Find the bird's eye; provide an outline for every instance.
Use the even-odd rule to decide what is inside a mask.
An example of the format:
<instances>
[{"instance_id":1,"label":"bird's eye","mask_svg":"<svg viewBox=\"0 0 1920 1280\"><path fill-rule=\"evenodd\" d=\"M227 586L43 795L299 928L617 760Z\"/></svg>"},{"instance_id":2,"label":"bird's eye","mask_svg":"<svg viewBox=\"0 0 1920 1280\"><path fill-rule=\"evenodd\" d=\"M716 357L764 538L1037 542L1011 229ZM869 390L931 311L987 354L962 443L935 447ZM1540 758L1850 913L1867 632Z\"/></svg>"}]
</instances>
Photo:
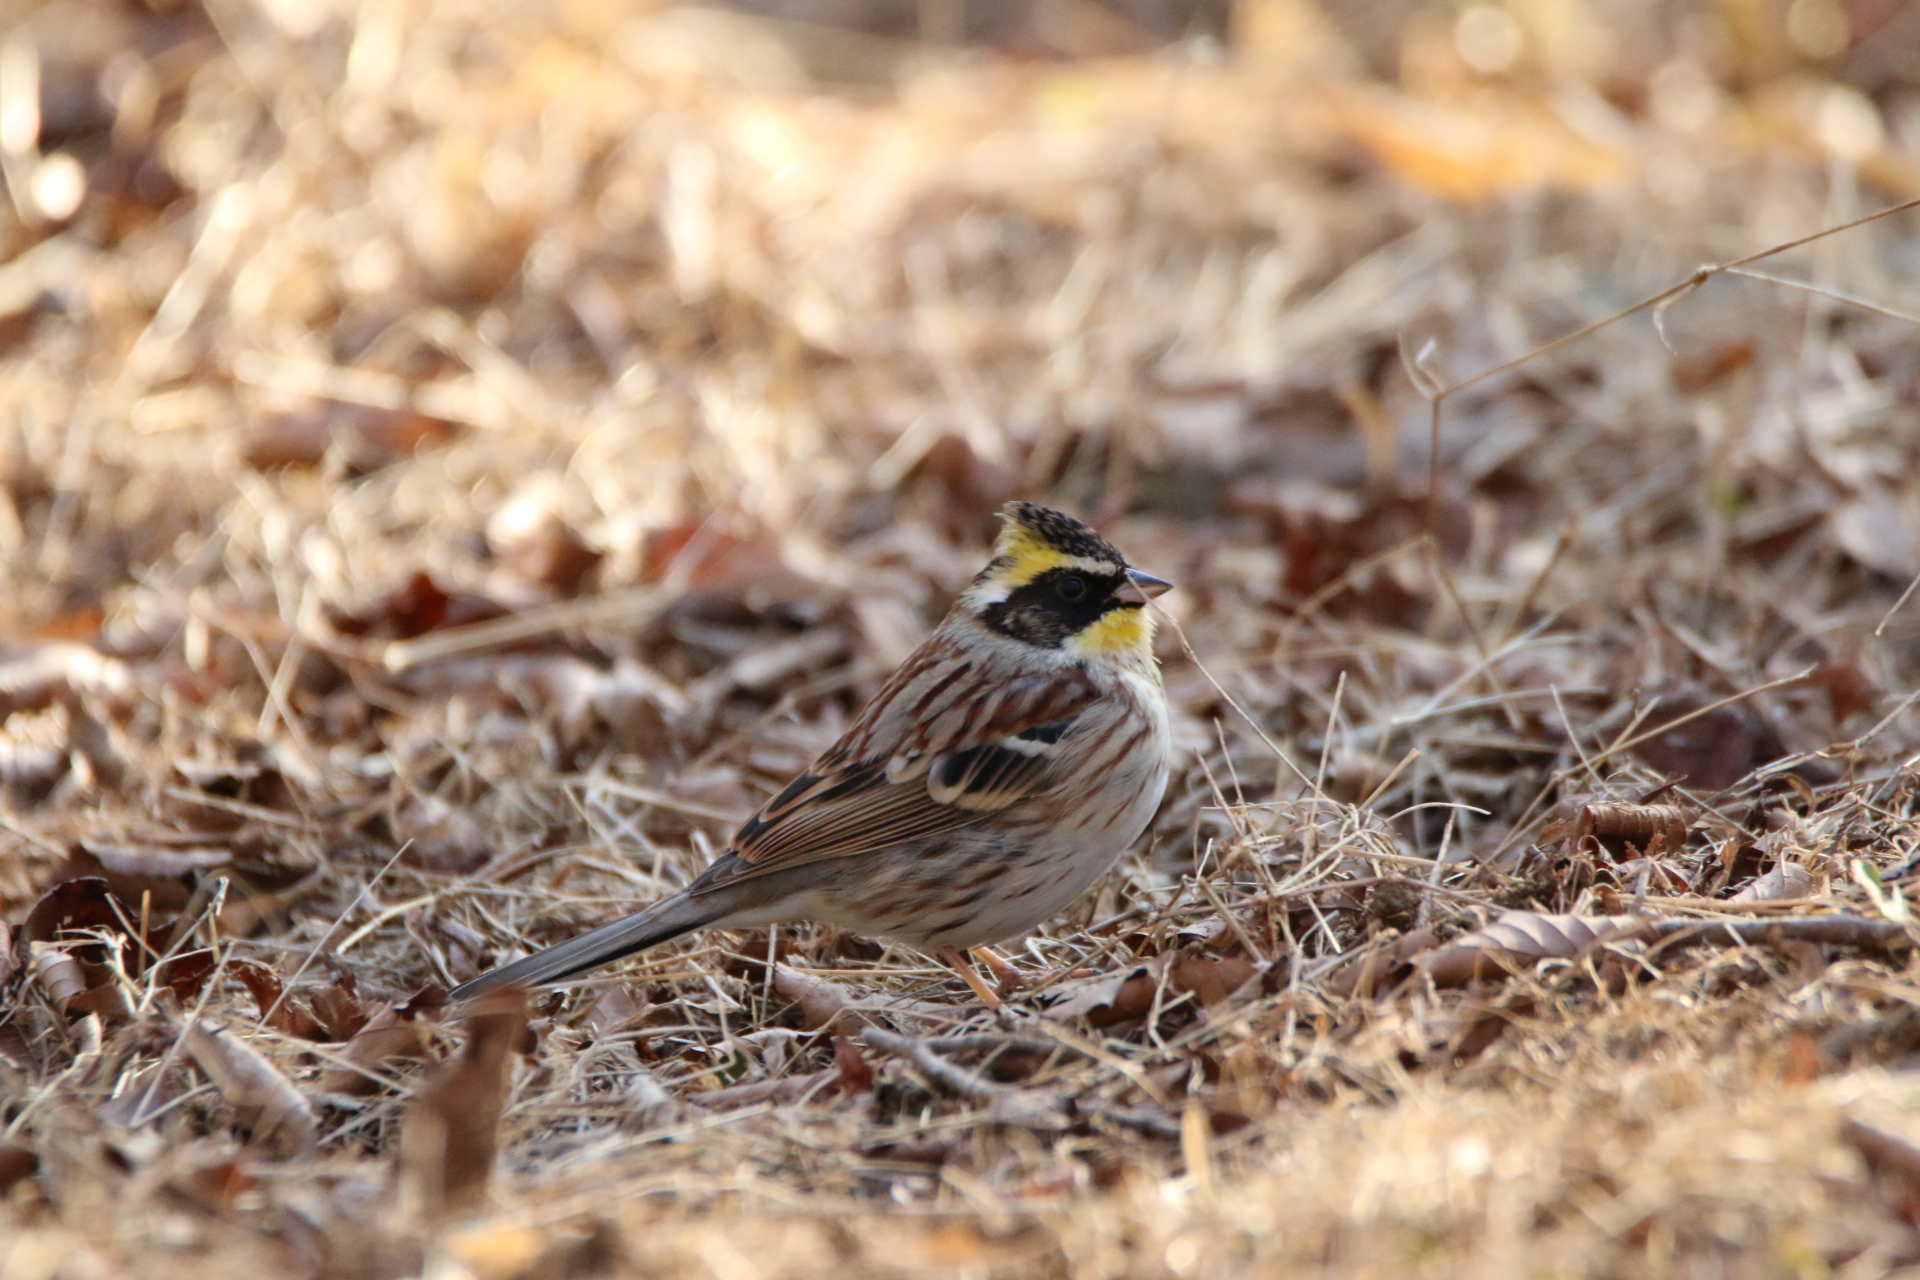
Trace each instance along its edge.
<instances>
[{"instance_id":1,"label":"bird's eye","mask_svg":"<svg viewBox=\"0 0 1920 1280\"><path fill-rule=\"evenodd\" d=\"M1083 579L1073 576L1060 579L1056 585L1056 592L1064 600L1070 602L1078 602L1086 596L1088 590L1087 585Z\"/></svg>"}]
</instances>

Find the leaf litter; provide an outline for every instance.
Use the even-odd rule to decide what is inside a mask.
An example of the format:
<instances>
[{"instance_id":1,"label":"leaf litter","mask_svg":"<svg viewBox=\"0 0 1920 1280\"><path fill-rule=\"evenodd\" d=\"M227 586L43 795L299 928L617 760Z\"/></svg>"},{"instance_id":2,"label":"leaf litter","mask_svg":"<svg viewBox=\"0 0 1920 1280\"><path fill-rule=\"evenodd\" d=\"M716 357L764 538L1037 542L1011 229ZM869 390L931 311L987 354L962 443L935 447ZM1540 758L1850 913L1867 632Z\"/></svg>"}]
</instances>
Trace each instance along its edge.
<instances>
[{"instance_id":1,"label":"leaf litter","mask_svg":"<svg viewBox=\"0 0 1920 1280\"><path fill-rule=\"evenodd\" d=\"M817 27L807 6L110 6L61 0L14 19L0 53L0 238L0 571L11 623L0 661L0 1272L35 1276L1142 1275L1894 1274L1920 1265L1915 931L1920 409L1909 211L1743 266L1756 254L1920 194L1901 20L1820 4L1686 25L1652 4L1416 11L1394 24L1299 0L1246 0L1197 16L1152 3L958 7L957 29ZM833 740L980 563L998 502L1019 494L1073 505L1179 586L1162 651L1183 761L1151 836L1092 896L1014 948L1004 1013L924 958L822 926L696 937L567 988L450 1011L452 983L685 884L741 818Z\"/></svg>"}]
</instances>

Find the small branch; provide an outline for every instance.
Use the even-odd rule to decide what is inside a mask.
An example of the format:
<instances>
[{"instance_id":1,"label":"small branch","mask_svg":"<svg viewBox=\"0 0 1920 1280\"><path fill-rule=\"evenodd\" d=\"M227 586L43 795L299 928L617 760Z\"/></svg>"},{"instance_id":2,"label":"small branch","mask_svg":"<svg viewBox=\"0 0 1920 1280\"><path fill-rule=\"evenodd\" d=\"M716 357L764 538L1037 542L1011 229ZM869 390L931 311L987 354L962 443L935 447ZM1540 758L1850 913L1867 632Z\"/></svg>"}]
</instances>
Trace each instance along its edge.
<instances>
[{"instance_id":1,"label":"small branch","mask_svg":"<svg viewBox=\"0 0 1920 1280\"><path fill-rule=\"evenodd\" d=\"M946 1093L977 1103L990 1102L1011 1092L1007 1087L989 1082L969 1071L943 1059L924 1043L874 1027L868 1027L860 1034L862 1043L907 1062L930 1082Z\"/></svg>"}]
</instances>

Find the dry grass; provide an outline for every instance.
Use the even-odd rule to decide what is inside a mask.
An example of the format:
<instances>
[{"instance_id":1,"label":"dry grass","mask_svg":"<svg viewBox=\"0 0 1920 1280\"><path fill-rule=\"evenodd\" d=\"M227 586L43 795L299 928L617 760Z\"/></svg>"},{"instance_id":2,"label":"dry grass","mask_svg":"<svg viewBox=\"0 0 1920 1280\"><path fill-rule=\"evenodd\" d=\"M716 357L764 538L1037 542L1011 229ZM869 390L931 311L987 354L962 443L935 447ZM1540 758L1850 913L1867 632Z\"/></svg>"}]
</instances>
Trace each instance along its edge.
<instances>
[{"instance_id":1,"label":"dry grass","mask_svg":"<svg viewBox=\"0 0 1920 1280\"><path fill-rule=\"evenodd\" d=\"M0 887L14 946L0 950L0 1276L1237 1276L1883 1276L1920 1267L1920 1092L1906 889L1916 879L1920 598L1920 411L1920 217L1898 214L1755 266L1808 289L1730 276L1448 398L1431 497L1426 391L1486 370L1718 262L1920 194L1920 35L1899 7L1801 2L1681 12L1626 1L1370 14L1303 0L1241 0L1230 43L1164 46L1084 1L984 33L1025 57L657 5L211 3L202 8L63 1L11 13L1 54L0 585L11 634L0 669ZM699 937L561 993L448 1026L437 990L685 882L749 810L828 743L980 563L998 502L1022 494L1078 507L1177 591L1164 654L1184 759L1150 841L1095 894L1014 950L1034 982L998 1016L923 958L818 928ZM1787 921L1685 934L1676 921Z\"/></svg>"}]
</instances>

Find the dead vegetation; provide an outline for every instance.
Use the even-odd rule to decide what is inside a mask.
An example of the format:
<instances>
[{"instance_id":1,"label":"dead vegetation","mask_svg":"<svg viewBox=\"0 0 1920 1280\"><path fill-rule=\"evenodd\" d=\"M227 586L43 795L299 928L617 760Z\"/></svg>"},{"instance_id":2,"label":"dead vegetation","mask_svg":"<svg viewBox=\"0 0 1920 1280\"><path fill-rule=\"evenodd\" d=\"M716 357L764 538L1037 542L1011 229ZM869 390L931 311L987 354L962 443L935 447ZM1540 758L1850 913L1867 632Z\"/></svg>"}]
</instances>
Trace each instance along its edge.
<instances>
[{"instance_id":1,"label":"dead vegetation","mask_svg":"<svg viewBox=\"0 0 1920 1280\"><path fill-rule=\"evenodd\" d=\"M1242 0L1176 24L1153 3L844 5L860 31L809 26L807 5L156 3L61 0L8 12L0 56L0 593L0 789L0 1274L20 1277L1501 1275L1882 1276L1920 1268L1920 1014L1913 980L1920 543L1920 218L1904 212L1738 269L1490 378L1468 380L1721 263L1920 195L1920 10L1862 0L1672 8L1621 0L1434 7ZM1164 655L1185 761L1148 845L1075 910L1014 949L1026 983L996 1015L931 961L820 927L695 938L572 988L447 1019L447 985L683 884L749 810L829 743L980 562L999 502L1023 494L1078 507L1177 591Z\"/></svg>"}]
</instances>

